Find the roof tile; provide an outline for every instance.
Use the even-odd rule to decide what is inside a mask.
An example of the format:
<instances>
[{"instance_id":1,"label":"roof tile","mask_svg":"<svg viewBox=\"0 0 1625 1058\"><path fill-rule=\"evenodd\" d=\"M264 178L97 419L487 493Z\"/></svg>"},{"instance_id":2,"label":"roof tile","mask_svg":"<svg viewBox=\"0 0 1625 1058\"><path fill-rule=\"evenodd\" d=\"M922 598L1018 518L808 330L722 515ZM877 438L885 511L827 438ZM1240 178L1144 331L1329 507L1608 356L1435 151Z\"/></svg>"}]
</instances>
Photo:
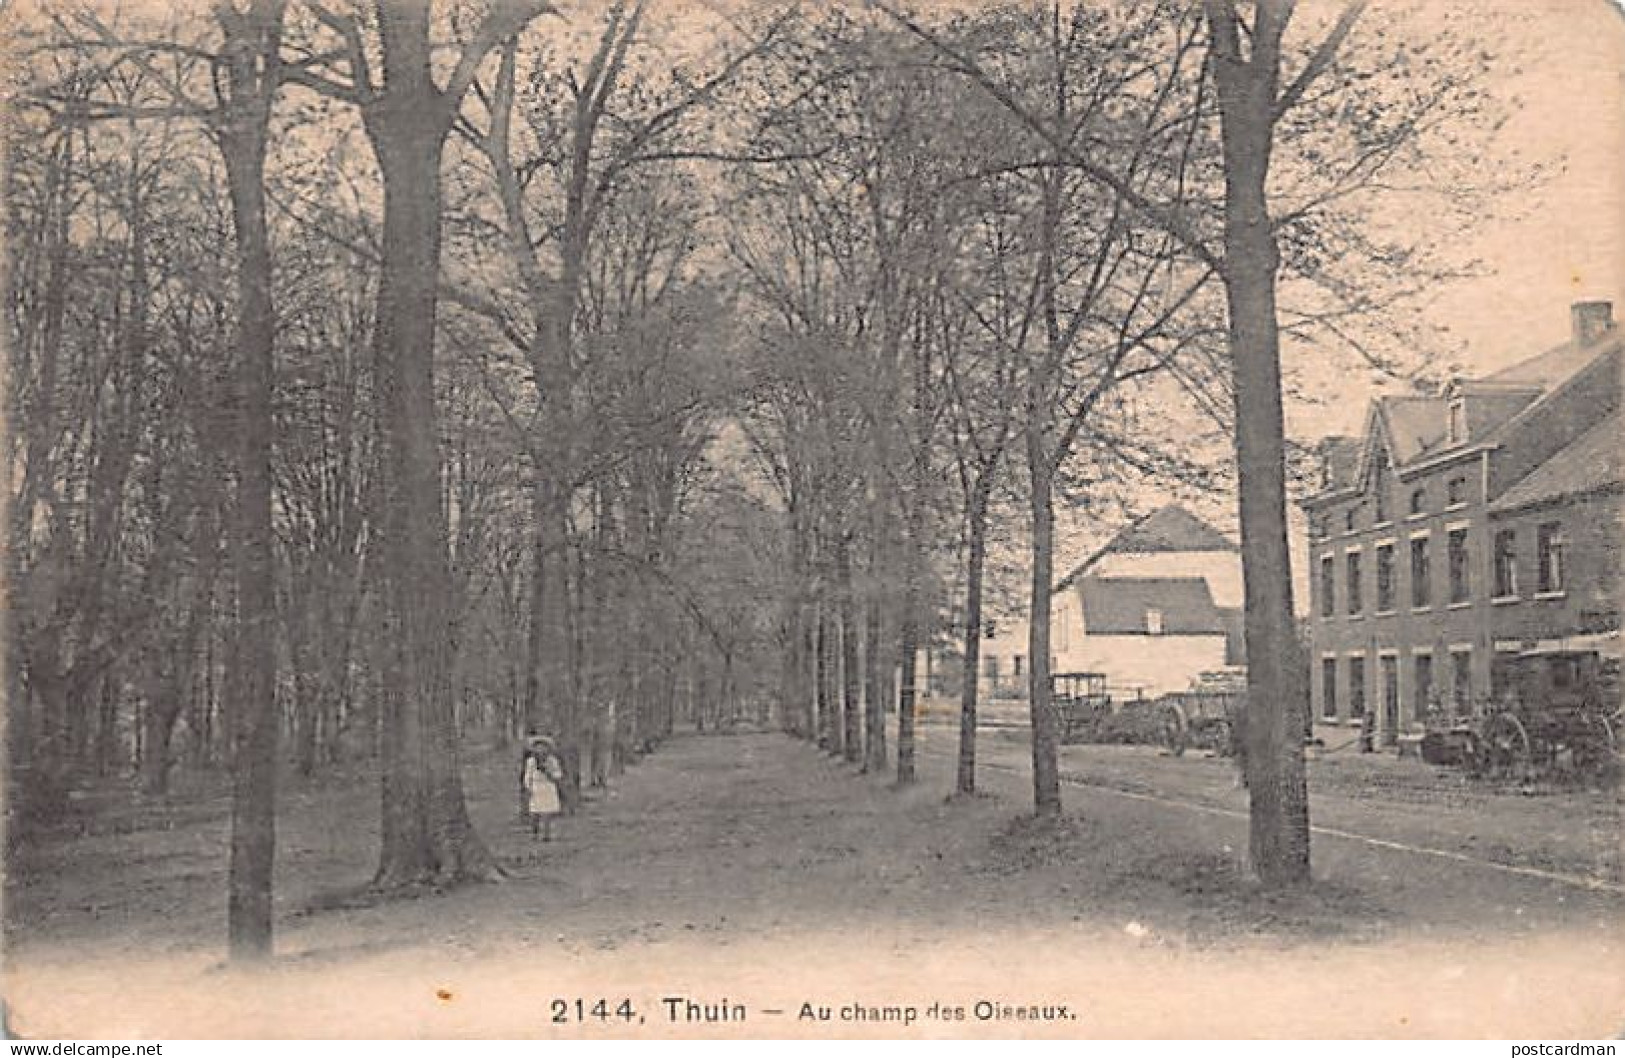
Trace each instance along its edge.
<instances>
[{"instance_id":1,"label":"roof tile","mask_svg":"<svg viewBox=\"0 0 1625 1058\"><path fill-rule=\"evenodd\" d=\"M1206 580L1200 577L1169 578L1082 577L1077 582L1085 635L1148 633L1147 611L1158 611L1162 616L1162 631L1166 634L1225 634L1225 624L1213 601Z\"/></svg>"},{"instance_id":2,"label":"roof tile","mask_svg":"<svg viewBox=\"0 0 1625 1058\"><path fill-rule=\"evenodd\" d=\"M1504 513L1599 491L1625 483L1620 450L1622 419L1618 412L1605 418L1509 488L1491 506L1492 513Z\"/></svg>"}]
</instances>

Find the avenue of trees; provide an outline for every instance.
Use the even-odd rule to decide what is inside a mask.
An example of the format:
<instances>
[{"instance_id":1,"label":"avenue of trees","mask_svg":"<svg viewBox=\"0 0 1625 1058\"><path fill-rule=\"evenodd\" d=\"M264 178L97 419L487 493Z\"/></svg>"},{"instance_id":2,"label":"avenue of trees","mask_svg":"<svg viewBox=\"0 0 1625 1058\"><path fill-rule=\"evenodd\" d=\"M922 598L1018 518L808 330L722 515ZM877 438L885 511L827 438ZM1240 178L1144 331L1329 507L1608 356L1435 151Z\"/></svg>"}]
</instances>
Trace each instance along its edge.
<instances>
[{"instance_id":1,"label":"avenue of trees","mask_svg":"<svg viewBox=\"0 0 1625 1058\"><path fill-rule=\"evenodd\" d=\"M1289 0L1106 0L901 7L884 1L694 9L639 0L225 0L185 10L61 0L8 15L12 109L6 144L7 677L10 840L29 841L96 789L131 780L152 800L228 785L233 799L229 939L234 958L269 954L277 788L366 759L379 775L378 891L502 877L464 805L463 765L535 727L558 738L570 804L685 726L767 718L866 771L913 783L922 653L946 646L962 664L957 792L974 791L978 656L990 549L1018 540L1029 575L1033 807L1043 817L1061 812L1048 627L1058 516L1109 515L1134 487L1209 487L1237 496L1246 585L1253 868L1270 885L1308 878L1308 820L1301 746L1307 669L1297 656L1287 541L1283 344L1333 363L1385 368L1410 299L1456 266L1414 231L1383 221L1385 196L1429 197L1443 230L1469 215L1500 105L1472 76L1485 57L1460 26L1419 37L1361 0L1298 12Z\"/></svg>"}]
</instances>

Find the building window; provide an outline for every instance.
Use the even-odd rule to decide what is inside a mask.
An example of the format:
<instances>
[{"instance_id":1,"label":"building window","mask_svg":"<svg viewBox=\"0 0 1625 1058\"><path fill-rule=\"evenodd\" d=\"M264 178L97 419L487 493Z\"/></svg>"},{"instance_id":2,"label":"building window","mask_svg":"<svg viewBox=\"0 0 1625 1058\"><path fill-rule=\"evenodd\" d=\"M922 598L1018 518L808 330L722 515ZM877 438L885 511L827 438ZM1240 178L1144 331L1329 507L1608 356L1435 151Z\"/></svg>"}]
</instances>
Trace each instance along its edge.
<instances>
[{"instance_id":1,"label":"building window","mask_svg":"<svg viewBox=\"0 0 1625 1058\"><path fill-rule=\"evenodd\" d=\"M1163 614L1160 610L1154 609L1148 609L1146 612L1146 628L1148 633L1154 635L1160 635L1163 631Z\"/></svg>"},{"instance_id":2,"label":"building window","mask_svg":"<svg viewBox=\"0 0 1625 1058\"><path fill-rule=\"evenodd\" d=\"M1451 400L1448 411L1448 439L1450 444L1458 444L1466 440L1466 432L1465 401L1460 397Z\"/></svg>"},{"instance_id":3,"label":"building window","mask_svg":"<svg viewBox=\"0 0 1625 1058\"><path fill-rule=\"evenodd\" d=\"M1426 536L1411 539L1410 547L1411 601L1413 608L1420 609L1428 607L1431 603L1429 540Z\"/></svg>"},{"instance_id":4,"label":"building window","mask_svg":"<svg viewBox=\"0 0 1625 1058\"><path fill-rule=\"evenodd\" d=\"M996 638L997 632L996 622L990 620L983 623L983 639L990 640Z\"/></svg>"},{"instance_id":5,"label":"building window","mask_svg":"<svg viewBox=\"0 0 1625 1058\"><path fill-rule=\"evenodd\" d=\"M1537 591L1544 593L1556 593L1564 590L1564 576L1565 540L1560 522L1541 523L1537 531Z\"/></svg>"},{"instance_id":6,"label":"building window","mask_svg":"<svg viewBox=\"0 0 1625 1058\"><path fill-rule=\"evenodd\" d=\"M1365 712L1365 658L1361 655L1349 659L1348 672L1348 700L1350 717L1357 720L1363 717Z\"/></svg>"},{"instance_id":7,"label":"building window","mask_svg":"<svg viewBox=\"0 0 1625 1058\"><path fill-rule=\"evenodd\" d=\"M1389 521L1388 500L1389 485L1386 467L1383 457L1379 456L1375 465L1373 479L1374 520L1376 524L1385 524Z\"/></svg>"},{"instance_id":8,"label":"building window","mask_svg":"<svg viewBox=\"0 0 1625 1058\"><path fill-rule=\"evenodd\" d=\"M1335 658L1323 658L1322 663L1322 689L1323 693L1322 710L1322 717L1329 720L1337 718L1337 666Z\"/></svg>"},{"instance_id":9,"label":"building window","mask_svg":"<svg viewBox=\"0 0 1625 1058\"><path fill-rule=\"evenodd\" d=\"M983 672L985 677L990 680L998 680L1000 673L999 658L995 655L989 655L983 659Z\"/></svg>"},{"instance_id":10,"label":"building window","mask_svg":"<svg viewBox=\"0 0 1625 1058\"><path fill-rule=\"evenodd\" d=\"M1346 554L1346 581L1347 613L1354 616L1362 612L1363 598L1361 578L1361 552L1351 551Z\"/></svg>"},{"instance_id":11,"label":"building window","mask_svg":"<svg viewBox=\"0 0 1625 1058\"><path fill-rule=\"evenodd\" d=\"M1392 612L1395 606L1394 575L1394 544L1381 544L1376 547L1376 572L1377 592L1376 609L1378 613Z\"/></svg>"},{"instance_id":12,"label":"building window","mask_svg":"<svg viewBox=\"0 0 1625 1058\"><path fill-rule=\"evenodd\" d=\"M1468 528L1458 528L1450 531L1448 535L1448 555L1450 603L1462 603L1468 601L1471 592L1470 559L1468 544Z\"/></svg>"},{"instance_id":13,"label":"building window","mask_svg":"<svg viewBox=\"0 0 1625 1058\"><path fill-rule=\"evenodd\" d=\"M1345 531L1351 532L1355 530L1356 524L1356 512L1357 508L1352 507L1345 513L1344 520Z\"/></svg>"},{"instance_id":14,"label":"building window","mask_svg":"<svg viewBox=\"0 0 1625 1058\"><path fill-rule=\"evenodd\" d=\"M1516 541L1516 531L1512 529L1502 529L1495 532L1493 549L1494 581L1494 595L1498 598L1517 597L1518 591Z\"/></svg>"},{"instance_id":15,"label":"building window","mask_svg":"<svg viewBox=\"0 0 1625 1058\"><path fill-rule=\"evenodd\" d=\"M1466 503L1467 484L1466 477L1459 476L1449 480L1447 484L1447 504L1452 507L1463 505Z\"/></svg>"},{"instance_id":16,"label":"building window","mask_svg":"<svg viewBox=\"0 0 1625 1058\"><path fill-rule=\"evenodd\" d=\"M1425 488L1418 487L1411 492L1409 503L1409 513L1412 515L1418 515L1424 513L1426 502L1426 492Z\"/></svg>"},{"instance_id":17,"label":"building window","mask_svg":"<svg viewBox=\"0 0 1625 1058\"><path fill-rule=\"evenodd\" d=\"M1432 660L1431 654L1417 653L1414 658L1415 717L1419 719L1424 718L1432 707L1434 684Z\"/></svg>"},{"instance_id":18,"label":"building window","mask_svg":"<svg viewBox=\"0 0 1625 1058\"><path fill-rule=\"evenodd\" d=\"M1020 677L1024 675L1024 655L1017 654L1013 656L1013 677Z\"/></svg>"},{"instance_id":19,"label":"building window","mask_svg":"<svg viewBox=\"0 0 1625 1058\"><path fill-rule=\"evenodd\" d=\"M1332 617L1335 611L1335 578L1334 557L1328 554L1323 556L1321 560L1320 577L1320 612L1322 617Z\"/></svg>"},{"instance_id":20,"label":"building window","mask_svg":"<svg viewBox=\"0 0 1625 1058\"><path fill-rule=\"evenodd\" d=\"M1467 649L1452 651L1452 677L1451 698L1458 712L1465 712L1471 702L1473 688L1472 671L1472 651Z\"/></svg>"}]
</instances>

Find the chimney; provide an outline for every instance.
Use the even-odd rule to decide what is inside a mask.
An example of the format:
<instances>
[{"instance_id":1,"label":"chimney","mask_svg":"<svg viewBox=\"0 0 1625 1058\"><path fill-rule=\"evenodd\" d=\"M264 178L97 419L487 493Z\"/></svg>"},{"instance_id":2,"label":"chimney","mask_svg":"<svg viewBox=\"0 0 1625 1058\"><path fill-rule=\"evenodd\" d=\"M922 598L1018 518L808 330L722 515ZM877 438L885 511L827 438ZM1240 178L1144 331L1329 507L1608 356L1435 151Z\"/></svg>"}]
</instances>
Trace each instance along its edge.
<instances>
[{"instance_id":1,"label":"chimney","mask_svg":"<svg viewBox=\"0 0 1625 1058\"><path fill-rule=\"evenodd\" d=\"M1577 345L1588 345L1598 340L1615 327L1611 301L1578 301L1571 305L1572 338Z\"/></svg>"}]
</instances>

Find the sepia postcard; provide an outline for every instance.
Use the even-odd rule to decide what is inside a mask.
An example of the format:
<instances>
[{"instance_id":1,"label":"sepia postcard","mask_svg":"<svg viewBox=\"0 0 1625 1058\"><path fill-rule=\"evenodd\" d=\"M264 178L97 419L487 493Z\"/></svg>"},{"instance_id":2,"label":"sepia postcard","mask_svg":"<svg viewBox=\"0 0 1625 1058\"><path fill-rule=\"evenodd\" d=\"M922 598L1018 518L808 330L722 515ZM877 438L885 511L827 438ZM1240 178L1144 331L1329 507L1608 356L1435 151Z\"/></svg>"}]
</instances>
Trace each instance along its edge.
<instances>
[{"instance_id":1,"label":"sepia postcard","mask_svg":"<svg viewBox=\"0 0 1625 1058\"><path fill-rule=\"evenodd\" d=\"M1625 243L1625 10L1606 0L16 0L2 4L5 331L3 1028L11 1040L1456 1039L1603 1041L1625 1033L1624 711L1619 678Z\"/></svg>"}]
</instances>

